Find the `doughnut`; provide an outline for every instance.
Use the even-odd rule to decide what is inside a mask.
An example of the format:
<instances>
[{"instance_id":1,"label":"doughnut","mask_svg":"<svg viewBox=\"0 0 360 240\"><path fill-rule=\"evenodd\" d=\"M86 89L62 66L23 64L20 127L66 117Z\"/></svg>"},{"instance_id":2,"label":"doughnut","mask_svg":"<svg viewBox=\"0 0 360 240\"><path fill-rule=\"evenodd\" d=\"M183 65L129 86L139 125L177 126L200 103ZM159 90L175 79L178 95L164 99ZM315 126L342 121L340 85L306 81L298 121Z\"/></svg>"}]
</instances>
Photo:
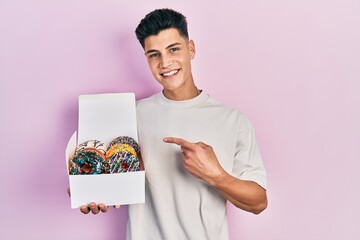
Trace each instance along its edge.
<instances>
[{"instance_id":1,"label":"doughnut","mask_svg":"<svg viewBox=\"0 0 360 240\"><path fill-rule=\"evenodd\" d=\"M128 136L121 136L114 139L109 143L108 150L115 144L127 144L133 147L133 148L138 156L140 156L140 148L137 142L132 138Z\"/></svg>"},{"instance_id":2,"label":"doughnut","mask_svg":"<svg viewBox=\"0 0 360 240\"><path fill-rule=\"evenodd\" d=\"M70 159L69 164L69 175L82 175L101 174L106 172L105 150L104 145L102 142L95 140L90 140L92 141L87 141L79 145L75 151L75 155Z\"/></svg>"},{"instance_id":3,"label":"doughnut","mask_svg":"<svg viewBox=\"0 0 360 240\"><path fill-rule=\"evenodd\" d=\"M136 151L131 145L122 143L113 143L112 145L108 147L108 149L106 153L107 164L109 169L109 173L117 173L126 172L139 171L140 169L140 164L139 157L136 152Z\"/></svg>"},{"instance_id":4,"label":"doughnut","mask_svg":"<svg viewBox=\"0 0 360 240\"><path fill-rule=\"evenodd\" d=\"M69 175L85 175L109 173L116 173L138 171L140 170L140 148L137 142L133 138L126 136L121 136L112 140L107 148L103 142L96 140L85 141L77 146L74 156L69 160Z\"/></svg>"},{"instance_id":5,"label":"doughnut","mask_svg":"<svg viewBox=\"0 0 360 240\"><path fill-rule=\"evenodd\" d=\"M106 153L106 147L104 143L100 141L96 140L88 140L78 145L75 151L75 154L80 151L85 149L89 149L90 148L95 149L99 151L103 154L105 155Z\"/></svg>"}]
</instances>

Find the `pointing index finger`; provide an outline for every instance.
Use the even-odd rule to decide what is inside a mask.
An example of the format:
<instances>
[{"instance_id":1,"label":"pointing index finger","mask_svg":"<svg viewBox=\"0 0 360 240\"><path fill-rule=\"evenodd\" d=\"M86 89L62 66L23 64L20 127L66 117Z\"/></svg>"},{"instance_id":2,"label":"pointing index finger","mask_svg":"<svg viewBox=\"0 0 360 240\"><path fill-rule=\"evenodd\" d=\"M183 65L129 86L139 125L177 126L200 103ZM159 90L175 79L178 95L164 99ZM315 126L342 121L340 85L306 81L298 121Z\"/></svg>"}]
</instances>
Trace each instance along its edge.
<instances>
[{"instance_id":1,"label":"pointing index finger","mask_svg":"<svg viewBox=\"0 0 360 240\"><path fill-rule=\"evenodd\" d=\"M179 146L187 148L192 149L192 144L189 142L181 138L167 137L163 139L165 141L163 142L169 143L173 143L179 145Z\"/></svg>"}]
</instances>

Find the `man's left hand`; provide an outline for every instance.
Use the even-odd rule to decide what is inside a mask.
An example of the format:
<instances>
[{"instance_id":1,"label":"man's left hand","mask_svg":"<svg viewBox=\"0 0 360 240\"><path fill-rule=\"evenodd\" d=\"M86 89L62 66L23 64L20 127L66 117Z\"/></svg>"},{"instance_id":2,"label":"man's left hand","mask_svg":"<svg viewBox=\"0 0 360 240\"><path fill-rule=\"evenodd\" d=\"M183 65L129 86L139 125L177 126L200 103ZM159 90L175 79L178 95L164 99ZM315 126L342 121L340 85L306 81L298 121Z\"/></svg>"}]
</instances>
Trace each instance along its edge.
<instances>
[{"instance_id":1,"label":"man's left hand","mask_svg":"<svg viewBox=\"0 0 360 240\"><path fill-rule=\"evenodd\" d=\"M164 142L168 143L172 143L176 144L180 146L183 153L183 164L186 170L196 177L197 177L211 184L222 176L225 172L221 166L214 152L212 147L202 142L192 143L180 138L166 137L168 138L164 138Z\"/></svg>"}]
</instances>

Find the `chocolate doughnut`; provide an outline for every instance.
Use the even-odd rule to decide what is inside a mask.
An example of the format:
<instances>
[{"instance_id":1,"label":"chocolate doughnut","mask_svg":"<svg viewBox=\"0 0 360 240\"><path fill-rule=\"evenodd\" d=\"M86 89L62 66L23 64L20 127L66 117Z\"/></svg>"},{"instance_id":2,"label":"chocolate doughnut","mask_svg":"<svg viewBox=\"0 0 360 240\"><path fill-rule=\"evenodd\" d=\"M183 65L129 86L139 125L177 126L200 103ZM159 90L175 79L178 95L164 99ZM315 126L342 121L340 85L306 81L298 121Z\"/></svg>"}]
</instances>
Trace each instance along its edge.
<instances>
[{"instance_id":1,"label":"chocolate doughnut","mask_svg":"<svg viewBox=\"0 0 360 240\"><path fill-rule=\"evenodd\" d=\"M105 150L104 145L102 142L95 140L90 140L92 141L87 141L79 145L75 151L75 155L70 159L69 164L69 175L82 175L101 174L106 172Z\"/></svg>"}]
</instances>

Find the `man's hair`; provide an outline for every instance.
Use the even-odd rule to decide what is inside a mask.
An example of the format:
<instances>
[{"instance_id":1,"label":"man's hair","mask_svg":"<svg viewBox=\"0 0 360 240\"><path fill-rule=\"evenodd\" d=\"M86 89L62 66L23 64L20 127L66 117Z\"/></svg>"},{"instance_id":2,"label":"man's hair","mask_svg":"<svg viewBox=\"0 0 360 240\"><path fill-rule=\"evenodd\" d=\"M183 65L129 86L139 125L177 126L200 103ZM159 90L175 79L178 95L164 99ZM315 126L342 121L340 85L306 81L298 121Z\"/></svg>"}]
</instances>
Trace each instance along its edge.
<instances>
[{"instance_id":1,"label":"man's hair","mask_svg":"<svg viewBox=\"0 0 360 240\"><path fill-rule=\"evenodd\" d=\"M153 35L157 35L160 31L165 30L170 28L174 28L178 30L180 35L187 39L189 38L188 33L186 17L180 13L174 10L165 8L163 9L157 9L149 13L142 19L140 23L135 30L136 36L143 48L145 47L144 45L145 39L149 36Z\"/></svg>"}]
</instances>

